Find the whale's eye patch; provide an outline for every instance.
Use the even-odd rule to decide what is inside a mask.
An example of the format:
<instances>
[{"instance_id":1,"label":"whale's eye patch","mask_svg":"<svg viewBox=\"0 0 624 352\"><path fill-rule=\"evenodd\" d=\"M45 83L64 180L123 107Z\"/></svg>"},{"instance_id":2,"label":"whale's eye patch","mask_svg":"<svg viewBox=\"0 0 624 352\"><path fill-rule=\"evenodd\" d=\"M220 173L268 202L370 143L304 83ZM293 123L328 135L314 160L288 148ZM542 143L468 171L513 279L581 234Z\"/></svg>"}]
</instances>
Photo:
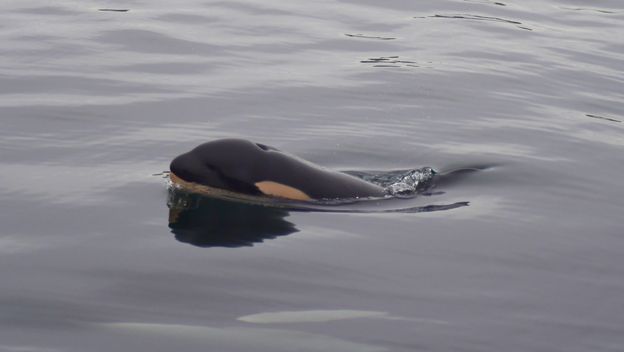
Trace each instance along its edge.
<instances>
[{"instance_id":1,"label":"whale's eye patch","mask_svg":"<svg viewBox=\"0 0 624 352\"><path fill-rule=\"evenodd\" d=\"M302 191L296 188L276 182L270 181L255 182L255 186L264 194L288 199L299 200L311 200L311 197L306 194Z\"/></svg>"}]
</instances>

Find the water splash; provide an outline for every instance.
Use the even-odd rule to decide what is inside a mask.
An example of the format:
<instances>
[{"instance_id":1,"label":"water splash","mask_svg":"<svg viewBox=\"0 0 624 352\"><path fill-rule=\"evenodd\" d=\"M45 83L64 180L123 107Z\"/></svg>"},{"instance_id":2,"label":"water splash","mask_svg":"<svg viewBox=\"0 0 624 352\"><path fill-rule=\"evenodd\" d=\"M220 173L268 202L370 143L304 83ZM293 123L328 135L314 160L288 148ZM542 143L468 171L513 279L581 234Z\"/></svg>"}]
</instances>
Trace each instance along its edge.
<instances>
[{"instance_id":1,"label":"water splash","mask_svg":"<svg viewBox=\"0 0 624 352\"><path fill-rule=\"evenodd\" d=\"M432 167L424 167L419 169L399 170L387 172L350 172L348 173L364 180L378 185L385 188L386 195L399 198L410 198L432 187L434 178L437 173Z\"/></svg>"},{"instance_id":2,"label":"water splash","mask_svg":"<svg viewBox=\"0 0 624 352\"><path fill-rule=\"evenodd\" d=\"M199 196L192 193L186 192L180 187L169 180L168 179L167 186L168 195L167 200L167 205L169 209L184 210L197 208L199 203Z\"/></svg>"}]
</instances>

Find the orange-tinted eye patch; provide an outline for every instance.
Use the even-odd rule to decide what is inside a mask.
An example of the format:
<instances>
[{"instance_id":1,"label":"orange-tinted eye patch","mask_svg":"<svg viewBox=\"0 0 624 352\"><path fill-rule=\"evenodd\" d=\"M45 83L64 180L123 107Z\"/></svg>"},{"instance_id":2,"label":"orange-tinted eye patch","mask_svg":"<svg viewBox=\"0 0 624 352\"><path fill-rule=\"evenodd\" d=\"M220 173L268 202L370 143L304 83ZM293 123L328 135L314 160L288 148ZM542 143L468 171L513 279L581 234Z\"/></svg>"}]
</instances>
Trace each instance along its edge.
<instances>
[{"instance_id":1,"label":"orange-tinted eye patch","mask_svg":"<svg viewBox=\"0 0 624 352\"><path fill-rule=\"evenodd\" d=\"M309 196L300 190L283 184L271 181L263 181L255 183L255 184L262 193L269 195L288 199L299 200L312 200Z\"/></svg>"}]
</instances>

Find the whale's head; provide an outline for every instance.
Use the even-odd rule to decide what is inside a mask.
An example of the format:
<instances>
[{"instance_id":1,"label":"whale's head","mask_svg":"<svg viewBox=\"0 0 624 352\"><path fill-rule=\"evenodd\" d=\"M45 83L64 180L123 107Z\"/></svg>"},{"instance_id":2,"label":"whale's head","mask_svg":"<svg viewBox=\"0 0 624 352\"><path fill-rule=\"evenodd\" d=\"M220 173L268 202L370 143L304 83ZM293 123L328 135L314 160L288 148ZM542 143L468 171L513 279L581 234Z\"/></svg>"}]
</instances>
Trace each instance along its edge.
<instances>
[{"instance_id":1,"label":"whale's head","mask_svg":"<svg viewBox=\"0 0 624 352\"><path fill-rule=\"evenodd\" d=\"M274 148L240 139L222 139L201 144L192 150L177 157L170 163L170 169L173 174L182 181L240 193L253 195L262 194L255 184L257 177L261 172L268 151L278 151Z\"/></svg>"}]
</instances>

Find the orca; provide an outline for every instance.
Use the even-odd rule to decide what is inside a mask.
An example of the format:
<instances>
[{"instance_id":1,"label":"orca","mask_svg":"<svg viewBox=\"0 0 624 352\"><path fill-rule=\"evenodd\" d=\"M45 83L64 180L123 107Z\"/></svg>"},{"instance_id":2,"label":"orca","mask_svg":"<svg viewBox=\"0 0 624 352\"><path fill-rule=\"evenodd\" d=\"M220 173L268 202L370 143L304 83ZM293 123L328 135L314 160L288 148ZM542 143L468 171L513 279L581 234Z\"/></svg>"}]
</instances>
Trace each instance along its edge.
<instances>
[{"instance_id":1,"label":"orca","mask_svg":"<svg viewBox=\"0 0 624 352\"><path fill-rule=\"evenodd\" d=\"M383 197L387 195L384 188L347 174L327 169L269 146L242 139L221 139L201 144L192 150L177 157L170 164L170 179L173 184L188 190L218 195L224 193L236 197L265 197L298 201L369 198Z\"/></svg>"}]
</instances>

